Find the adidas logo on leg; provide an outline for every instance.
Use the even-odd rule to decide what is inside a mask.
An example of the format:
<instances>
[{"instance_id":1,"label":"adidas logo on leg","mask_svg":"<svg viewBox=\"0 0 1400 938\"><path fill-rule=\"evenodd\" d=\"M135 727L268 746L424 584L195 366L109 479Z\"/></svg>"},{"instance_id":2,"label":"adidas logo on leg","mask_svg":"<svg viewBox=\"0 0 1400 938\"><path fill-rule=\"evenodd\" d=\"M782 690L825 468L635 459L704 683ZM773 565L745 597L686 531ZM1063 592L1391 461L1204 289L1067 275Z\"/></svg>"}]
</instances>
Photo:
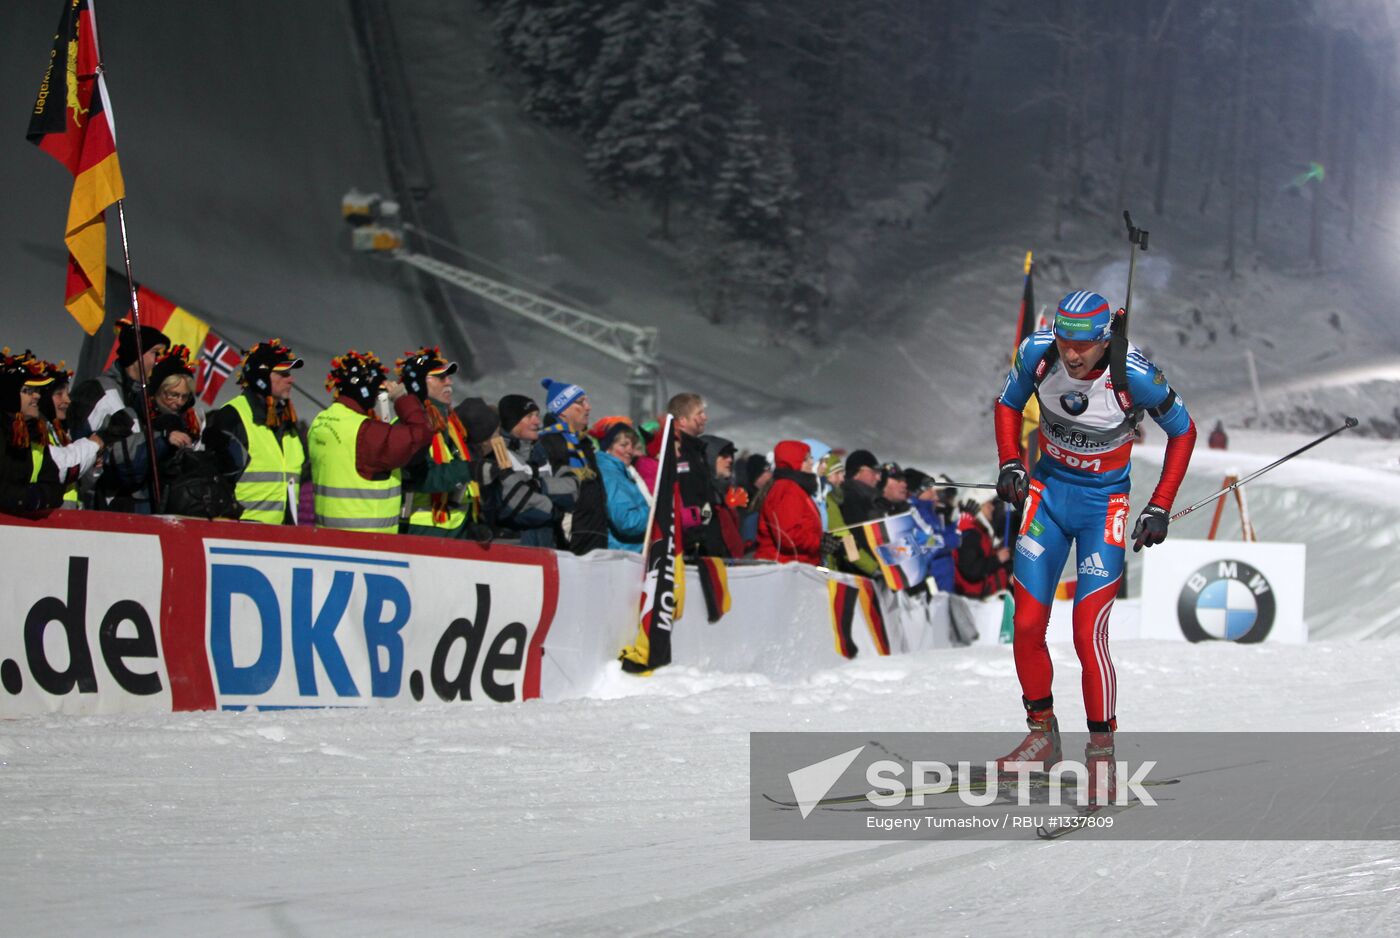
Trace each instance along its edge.
<instances>
[{"instance_id":1,"label":"adidas logo on leg","mask_svg":"<svg viewBox=\"0 0 1400 938\"><path fill-rule=\"evenodd\" d=\"M1096 551L1085 558L1078 568L1078 574L1083 575L1096 576L1106 578L1110 575L1103 562L1099 552Z\"/></svg>"}]
</instances>

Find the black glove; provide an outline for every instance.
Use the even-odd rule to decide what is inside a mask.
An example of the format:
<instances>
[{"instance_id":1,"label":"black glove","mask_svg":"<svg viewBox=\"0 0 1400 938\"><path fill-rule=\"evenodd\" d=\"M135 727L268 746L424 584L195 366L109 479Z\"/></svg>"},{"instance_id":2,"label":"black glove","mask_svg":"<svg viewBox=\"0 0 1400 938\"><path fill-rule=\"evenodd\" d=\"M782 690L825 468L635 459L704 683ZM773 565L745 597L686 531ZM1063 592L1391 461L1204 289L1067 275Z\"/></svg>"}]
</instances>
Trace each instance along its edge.
<instances>
[{"instance_id":1,"label":"black glove","mask_svg":"<svg viewBox=\"0 0 1400 938\"><path fill-rule=\"evenodd\" d=\"M820 552L823 557L834 555L839 557L844 555L844 550L841 538L838 535L828 532L822 534Z\"/></svg>"},{"instance_id":2,"label":"black glove","mask_svg":"<svg viewBox=\"0 0 1400 938\"><path fill-rule=\"evenodd\" d=\"M131 436L133 432L134 420L129 411L123 410L115 413L107 421L105 426L95 434L108 447Z\"/></svg>"},{"instance_id":3,"label":"black glove","mask_svg":"<svg viewBox=\"0 0 1400 938\"><path fill-rule=\"evenodd\" d=\"M46 492L44 487L38 484L30 484L24 487L24 493L19 505L19 510L26 512L39 512L45 508Z\"/></svg>"},{"instance_id":4,"label":"black glove","mask_svg":"<svg viewBox=\"0 0 1400 938\"><path fill-rule=\"evenodd\" d=\"M1138 552L1145 546L1149 547L1163 542L1167 536L1169 521L1169 513L1165 508L1152 504L1148 504L1138 518L1132 533L1134 541L1134 552Z\"/></svg>"},{"instance_id":5,"label":"black glove","mask_svg":"<svg viewBox=\"0 0 1400 938\"><path fill-rule=\"evenodd\" d=\"M1004 461L999 468L999 475L997 485L997 493L1000 498L1019 507L1026 499L1029 489L1029 478L1023 463L1018 459Z\"/></svg>"},{"instance_id":6,"label":"black glove","mask_svg":"<svg viewBox=\"0 0 1400 938\"><path fill-rule=\"evenodd\" d=\"M401 365L399 376L401 382L407 391L417 397L422 401L426 400L427 392L426 379L429 368L436 364L435 360L422 356L412 356Z\"/></svg>"}]
</instances>

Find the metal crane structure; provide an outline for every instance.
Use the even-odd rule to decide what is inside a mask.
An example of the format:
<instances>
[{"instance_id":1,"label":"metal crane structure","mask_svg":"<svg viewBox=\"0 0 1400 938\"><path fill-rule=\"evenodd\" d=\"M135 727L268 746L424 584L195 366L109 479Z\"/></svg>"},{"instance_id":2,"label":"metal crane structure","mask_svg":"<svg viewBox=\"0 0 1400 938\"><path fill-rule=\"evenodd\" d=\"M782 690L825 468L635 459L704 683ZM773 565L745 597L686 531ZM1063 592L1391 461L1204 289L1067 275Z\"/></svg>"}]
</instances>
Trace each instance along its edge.
<instances>
[{"instance_id":1,"label":"metal crane structure","mask_svg":"<svg viewBox=\"0 0 1400 938\"><path fill-rule=\"evenodd\" d=\"M342 198L342 215L352 227L352 246L355 250L379 254L405 264L469 292L534 323L541 325L627 365L629 413L634 421L652 419L659 411L658 329L614 320L556 301L406 248L398 203L374 193L351 191Z\"/></svg>"}]
</instances>

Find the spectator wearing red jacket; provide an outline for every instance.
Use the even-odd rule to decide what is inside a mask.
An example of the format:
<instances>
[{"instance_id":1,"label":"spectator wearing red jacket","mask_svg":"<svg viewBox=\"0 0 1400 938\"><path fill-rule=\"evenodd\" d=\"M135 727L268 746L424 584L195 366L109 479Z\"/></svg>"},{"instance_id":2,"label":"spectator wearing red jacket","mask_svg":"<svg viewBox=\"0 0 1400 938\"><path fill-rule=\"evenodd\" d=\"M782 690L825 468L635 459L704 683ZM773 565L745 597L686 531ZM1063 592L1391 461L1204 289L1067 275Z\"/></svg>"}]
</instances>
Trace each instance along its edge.
<instances>
[{"instance_id":1,"label":"spectator wearing red jacket","mask_svg":"<svg viewBox=\"0 0 1400 938\"><path fill-rule=\"evenodd\" d=\"M760 494L758 507L759 519L756 558L784 562L800 562L820 566L823 530L820 515L813 500L816 490L816 476L811 472L812 462L809 446L799 441L785 439L774 448L775 468L772 481L766 491Z\"/></svg>"}]
</instances>

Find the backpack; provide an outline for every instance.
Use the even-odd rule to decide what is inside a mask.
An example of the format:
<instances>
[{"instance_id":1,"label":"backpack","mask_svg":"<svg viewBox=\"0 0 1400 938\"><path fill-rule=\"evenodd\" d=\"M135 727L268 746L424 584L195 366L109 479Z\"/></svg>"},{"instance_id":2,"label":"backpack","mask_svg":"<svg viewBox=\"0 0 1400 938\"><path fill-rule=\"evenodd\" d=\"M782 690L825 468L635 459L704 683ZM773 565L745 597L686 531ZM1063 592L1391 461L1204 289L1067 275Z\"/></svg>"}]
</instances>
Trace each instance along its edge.
<instances>
[{"instance_id":1,"label":"backpack","mask_svg":"<svg viewBox=\"0 0 1400 938\"><path fill-rule=\"evenodd\" d=\"M243 512L234 495L234 484L218 472L216 454L184 447L170 457L161 468L162 494L161 513L209 519L237 519Z\"/></svg>"}]
</instances>

